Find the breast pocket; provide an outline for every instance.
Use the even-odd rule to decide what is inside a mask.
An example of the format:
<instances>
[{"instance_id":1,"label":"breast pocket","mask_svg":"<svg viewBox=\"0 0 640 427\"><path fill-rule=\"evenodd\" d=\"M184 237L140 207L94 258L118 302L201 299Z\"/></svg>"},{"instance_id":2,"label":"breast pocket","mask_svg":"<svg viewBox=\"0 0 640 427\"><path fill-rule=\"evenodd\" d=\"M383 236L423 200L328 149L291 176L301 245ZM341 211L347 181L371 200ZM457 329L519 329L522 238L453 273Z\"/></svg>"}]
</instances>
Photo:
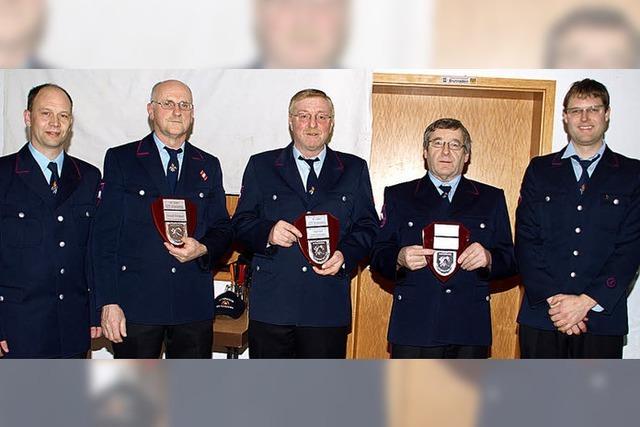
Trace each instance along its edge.
<instances>
[{"instance_id":1,"label":"breast pocket","mask_svg":"<svg viewBox=\"0 0 640 427\"><path fill-rule=\"evenodd\" d=\"M19 248L24 248L38 246L41 244L43 237L43 225L40 217L41 211L40 212L34 208L14 205L4 205L2 208L2 243L8 247Z\"/></svg>"},{"instance_id":2,"label":"breast pocket","mask_svg":"<svg viewBox=\"0 0 640 427\"><path fill-rule=\"evenodd\" d=\"M25 289L21 288L2 286L0 286L0 304L21 303L25 300L26 293Z\"/></svg>"},{"instance_id":3,"label":"breast pocket","mask_svg":"<svg viewBox=\"0 0 640 427\"><path fill-rule=\"evenodd\" d=\"M196 209L196 215L198 223L205 222L208 215L208 207L214 197L209 187L199 187L188 193L187 192L186 198L192 202Z\"/></svg>"},{"instance_id":4,"label":"breast pocket","mask_svg":"<svg viewBox=\"0 0 640 427\"><path fill-rule=\"evenodd\" d=\"M95 214L96 207L91 204L79 204L72 207L74 219L74 223L77 231L78 244L83 247L86 246L88 238L91 222Z\"/></svg>"},{"instance_id":5,"label":"breast pocket","mask_svg":"<svg viewBox=\"0 0 640 427\"><path fill-rule=\"evenodd\" d=\"M133 184L126 187L124 196L125 214L126 218L138 222L148 222L152 221L152 216L151 205L155 199L159 196L159 194L146 186Z\"/></svg>"},{"instance_id":6,"label":"breast pocket","mask_svg":"<svg viewBox=\"0 0 640 427\"><path fill-rule=\"evenodd\" d=\"M320 211L325 211L330 213L338 219L340 223L341 234L344 235L349 231L353 222L354 210L354 198L351 192L335 191L327 192L327 198L324 202L317 205L313 210Z\"/></svg>"},{"instance_id":7,"label":"breast pocket","mask_svg":"<svg viewBox=\"0 0 640 427\"><path fill-rule=\"evenodd\" d=\"M423 245L423 230L426 225L428 225L427 218L421 216L409 215L402 218L398 226L398 235L400 247L415 245Z\"/></svg>"},{"instance_id":8,"label":"breast pocket","mask_svg":"<svg viewBox=\"0 0 640 427\"><path fill-rule=\"evenodd\" d=\"M597 216L599 219L596 223L604 229L610 231L616 231L620 228L621 224L625 217L625 214L628 208L630 197L624 194L607 192L604 192L599 195L599 200L598 207L599 211Z\"/></svg>"},{"instance_id":9,"label":"breast pocket","mask_svg":"<svg viewBox=\"0 0 640 427\"><path fill-rule=\"evenodd\" d=\"M567 213L572 211L568 209L568 195L564 192L544 192L532 201L533 207L540 220L540 226L543 236L554 240L556 235L562 234L565 230L566 225L568 221L566 217Z\"/></svg>"},{"instance_id":10,"label":"breast pocket","mask_svg":"<svg viewBox=\"0 0 640 427\"><path fill-rule=\"evenodd\" d=\"M278 189L266 191L263 195L262 203L263 209L263 215L265 219L272 220L279 220L281 219L291 223L295 221L299 215L306 211L301 197L290 190Z\"/></svg>"},{"instance_id":11,"label":"breast pocket","mask_svg":"<svg viewBox=\"0 0 640 427\"><path fill-rule=\"evenodd\" d=\"M470 242L479 242L484 248L490 247L493 240L494 227L489 217L479 216L475 216L471 217L464 217L460 219L470 233Z\"/></svg>"}]
</instances>

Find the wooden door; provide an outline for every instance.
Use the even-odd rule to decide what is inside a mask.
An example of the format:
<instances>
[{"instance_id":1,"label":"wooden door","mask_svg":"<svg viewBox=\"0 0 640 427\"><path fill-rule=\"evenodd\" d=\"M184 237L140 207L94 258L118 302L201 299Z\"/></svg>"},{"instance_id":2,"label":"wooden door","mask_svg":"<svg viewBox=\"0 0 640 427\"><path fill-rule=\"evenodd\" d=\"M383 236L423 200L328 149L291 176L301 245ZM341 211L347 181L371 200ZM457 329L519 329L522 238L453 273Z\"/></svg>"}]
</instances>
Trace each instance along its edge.
<instances>
[{"instance_id":1,"label":"wooden door","mask_svg":"<svg viewBox=\"0 0 640 427\"><path fill-rule=\"evenodd\" d=\"M469 130L473 142L471 160L466 177L504 189L513 229L513 224L522 176L531 157L550 151L552 141L552 126L555 91L555 81L488 78L471 78L453 79L434 76L399 74L375 74L372 94L373 130L370 166L374 197L379 212L385 186L421 177L425 174L422 152L422 136L427 125L438 118L451 117L461 120ZM354 279L352 289L354 309L353 326L349 341L349 356L356 358L388 358L386 334L391 304L392 284L372 278L369 270L365 269ZM521 298L517 279L492 284L492 313L493 337L492 358L512 358L518 356L515 321Z\"/></svg>"}]
</instances>

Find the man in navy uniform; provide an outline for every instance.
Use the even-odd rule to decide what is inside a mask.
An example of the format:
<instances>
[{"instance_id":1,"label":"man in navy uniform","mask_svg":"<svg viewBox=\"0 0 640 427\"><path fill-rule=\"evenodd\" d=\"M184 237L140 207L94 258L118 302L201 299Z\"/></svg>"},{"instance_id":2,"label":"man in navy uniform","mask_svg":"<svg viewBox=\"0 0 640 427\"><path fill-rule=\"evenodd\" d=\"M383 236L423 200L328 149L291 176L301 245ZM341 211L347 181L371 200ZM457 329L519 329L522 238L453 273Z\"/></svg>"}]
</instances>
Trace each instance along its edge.
<instances>
[{"instance_id":1,"label":"man in navy uniform","mask_svg":"<svg viewBox=\"0 0 640 427\"><path fill-rule=\"evenodd\" d=\"M90 226L94 216L100 172L97 168L65 153L64 148L70 137L73 120L71 96L63 88L54 84L43 84L30 89L24 115L29 141L20 151L0 159L0 271L0 356L15 358L85 358L90 346L90 339L102 335L98 324L85 263Z\"/></svg>"},{"instance_id":2,"label":"man in navy uniform","mask_svg":"<svg viewBox=\"0 0 640 427\"><path fill-rule=\"evenodd\" d=\"M334 107L330 98L321 90L305 89L294 95L289 103L289 129L293 142L285 147L252 156L245 170L241 195L233 221L237 240L253 254L250 302L249 348L251 358L344 358L346 354L346 340L351 319L350 277L359 262L367 257L378 227L378 220L373 203L370 179L366 162L356 156L335 151L327 147L334 129ZM338 249L320 267L312 266L300 251L297 241L303 234L292 222L307 212L328 212L340 221Z\"/></svg>"},{"instance_id":3,"label":"man in navy uniform","mask_svg":"<svg viewBox=\"0 0 640 427\"><path fill-rule=\"evenodd\" d=\"M211 270L228 249L231 241L231 226L225 202L220 163L217 158L197 148L187 141L194 118L192 93L188 86L177 80L167 80L154 85L147 109L153 132L141 140L110 149L105 153L104 182L95 223L93 253L97 307L102 307L102 324L105 336L113 342L114 357L119 358L158 358L164 344L167 358L210 358L212 349L212 321L214 314L214 299ZM175 246L164 241L154 226L151 205L159 197L188 199L195 203L197 210L197 224L194 235L182 238L183 245Z\"/></svg>"},{"instance_id":4,"label":"man in navy uniform","mask_svg":"<svg viewBox=\"0 0 640 427\"><path fill-rule=\"evenodd\" d=\"M490 290L489 280L515 275L515 263L510 225L504 192L500 189L467 179L462 175L471 154L471 137L463 124L458 119L442 118L430 124L424 132L423 155L428 167L428 173L422 178L385 188L382 228L372 251L371 269L396 283L388 334L392 358L486 358L491 341ZM470 245L457 255L456 262L461 270L457 271L445 282L441 282L427 266L427 257L434 254L433 248L423 248L423 229L431 223L455 222L464 225L470 232Z\"/></svg>"},{"instance_id":5,"label":"man in navy uniform","mask_svg":"<svg viewBox=\"0 0 640 427\"><path fill-rule=\"evenodd\" d=\"M533 159L525 172L517 214L516 231L516 252L526 294L518 317L521 354L523 358L622 358L623 335L628 332L626 294L640 263L640 162L613 152L603 140L610 120L610 97L605 85L591 79L584 79L573 84L564 98L563 120L569 143L562 151Z\"/></svg>"}]
</instances>

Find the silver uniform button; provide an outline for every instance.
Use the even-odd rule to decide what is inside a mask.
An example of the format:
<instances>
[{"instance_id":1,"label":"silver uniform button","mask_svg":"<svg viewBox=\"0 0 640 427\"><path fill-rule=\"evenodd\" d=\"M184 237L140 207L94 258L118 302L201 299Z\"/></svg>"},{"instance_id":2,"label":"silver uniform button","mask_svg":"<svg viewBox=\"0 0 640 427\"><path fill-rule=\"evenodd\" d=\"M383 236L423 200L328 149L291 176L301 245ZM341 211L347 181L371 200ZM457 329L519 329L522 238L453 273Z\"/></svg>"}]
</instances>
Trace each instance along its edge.
<instances>
[{"instance_id":1,"label":"silver uniform button","mask_svg":"<svg viewBox=\"0 0 640 427\"><path fill-rule=\"evenodd\" d=\"M613 200L613 204L616 205L620 204L619 203L619 198L618 200L617 198Z\"/></svg>"},{"instance_id":2,"label":"silver uniform button","mask_svg":"<svg viewBox=\"0 0 640 427\"><path fill-rule=\"evenodd\" d=\"M58 223L59 222L63 222L64 221L64 217L61 215L60 214L57 218Z\"/></svg>"},{"instance_id":3,"label":"silver uniform button","mask_svg":"<svg viewBox=\"0 0 640 427\"><path fill-rule=\"evenodd\" d=\"M65 269L63 268L62 267L59 271L60 274L63 275L65 274Z\"/></svg>"},{"instance_id":4,"label":"silver uniform button","mask_svg":"<svg viewBox=\"0 0 640 427\"><path fill-rule=\"evenodd\" d=\"M64 241L60 241L59 243L59 247L62 248L65 246L65 242Z\"/></svg>"},{"instance_id":5,"label":"silver uniform button","mask_svg":"<svg viewBox=\"0 0 640 427\"><path fill-rule=\"evenodd\" d=\"M346 202L347 198L344 194L341 199L343 202Z\"/></svg>"},{"instance_id":6,"label":"silver uniform button","mask_svg":"<svg viewBox=\"0 0 640 427\"><path fill-rule=\"evenodd\" d=\"M582 205L578 205L576 209L578 210L576 211L582 211L583 209Z\"/></svg>"},{"instance_id":7,"label":"silver uniform button","mask_svg":"<svg viewBox=\"0 0 640 427\"><path fill-rule=\"evenodd\" d=\"M486 301L490 301L490 296L486 296L485 299Z\"/></svg>"},{"instance_id":8,"label":"silver uniform button","mask_svg":"<svg viewBox=\"0 0 640 427\"><path fill-rule=\"evenodd\" d=\"M121 267L121 271L126 271L127 267L126 265L122 265Z\"/></svg>"},{"instance_id":9,"label":"silver uniform button","mask_svg":"<svg viewBox=\"0 0 640 427\"><path fill-rule=\"evenodd\" d=\"M576 227L575 229L575 233L578 234L582 233L581 232L581 228L580 227Z\"/></svg>"},{"instance_id":10,"label":"silver uniform button","mask_svg":"<svg viewBox=\"0 0 640 427\"><path fill-rule=\"evenodd\" d=\"M311 214L311 211L306 211L306 214Z\"/></svg>"},{"instance_id":11,"label":"silver uniform button","mask_svg":"<svg viewBox=\"0 0 640 427\"><path fill-rule=\"evenodd\" d=\"M397 298L397 300L400 300L398 301L402 300L402 295L398 295Z\"/></svg>"},{"instance_id":12,"label":"silver uniform button","mask_svg":"<svg viewBox=\"0 0 640 427\"><path fill-rule=\"evenodd\" d=\"M546 202L549 202L551 200L550 196L546 196L545 199Z\"/></svg>"},{"instance_id":13,"label":"silver uniform button","mask_svg":"<svg viewBox=\"0 0 640 427\"><path fill-rule=\"evenodd\" d=\"M174 267L171 268L171 273L176 273L177 269Z\"/></svg>"},{"instance_id":14,"label":"silver uniform button","mask_svg":"<svg viewBox=\"0 0 640 427\"><path fill-rule=\"evenodd\" d=\"M24 218L25 216L24 212L19 212L18 215L19 218Z\"/></svg>"},{"instance_id":15,"label":"silver uniform button","mask_svg":"<svg viewBox=\"0 0 640 427\"><path fill-rule=\"evenodd\" d=\"M200 192L199 195L200 198L204 198L204 193L202 192Z\"/></svg>"},{"instance_id":16,"label":"silver uniform button","mask_svg":"<svg viewBox=\"0 0 640 427\"><path fill-rule=\"evenodd\" d=\"M447 288L445 291L445 293L449 294L452 293L452 290Z\"/></svg>"},{"instance_id":17,"label":"silver uniform button","mask_svg":"<svg viewBox=\"0 0 640 427\"><path fill-rule=\"evenodd\" d=\"M256 271L260 271L260 267L258 264L256 267Z\"/></svg>"},{"instance_id":18,"label":"silver uniform button","mask_svg":"<svg viewBox=\"0 0 640 427\"><path fill-rule=\"evenodd\" d=\"M138 193L140 196L144 196L145 195L145 191L141 189L141 191L140 189Z\"/></svg>"},{"instance_id":19,"label":"silver uniform button","mask_svg":"<svg viewBox=\"0 0 640 427\"><path fill-rule=\"evenodd\" d=\"M571 272L570 275L571 278L575 278L576 277L576 273L575 272Z\"/></svg>"},{"instance_id":20,"label":"silver uniform button","mask_svg":"<svg viewBox=\"0 0 640 427\"><path fill-rule=\"evenodd\" d=\"M579 252L578 250L574 250L573 253L574 256L579 256Z\"/></svg>"},{"instance_id":21,"label":"silver uniform button","mask_svg":"<svg viewBox=\"0 0 640 427\"><path fill-rule=\"evenodd\" d=\"M410 221L407 223L408 227L413 227L414 223L411 221Z\"/></svg>"},{"instance_id":22,"label":"silver uniform button","mask_svg":"<svg viewBox=\"0 0 640 427\"><path fill-rule=\"evenodd\" d=\"M88 211L86 211L85 214L86 217L90 217L90 212Z\"/></svg>"},{"instance_id":23,"label":"silver uniform button","mask_svg":"<svg viewBox=\"0 0 640 427\"><path fill-rule=\"evenodd\" d=\"M0 296L0 302L4 301L4 297L2 296Z\"/></svg>"},{"instance_id":24,"label":"silver uniform button","mask_svg":"<svg viewBox=\"0 0 640 427\"><path fill-rule=\"evenodd\" d=\"M301 268L302 272L307 272L308 268L305 266L304 266Z\"/></svg>"},{"instance_id":25,"label":"silver uniform button","mask_svg":"<svg viewBox=\"0 0 640 427\"><path fill-rule=\"evenodd\" d=\"M275 194L272 195L272 200L275 200L273 201L277 200L277 195Z\"/></svg>"},{"instance_id":26,"label":"silver uniform button","mask_svg":"<svg viewBox=\"0 0 640 427\"><path fill-rule=\"evenodd\" d=\"M480 228L483 229L486 227L485 223L480 223Z\"/></svg>"},{"instance_id":27,"label":"silver uniform button","mask_svg":"<svg viewBox=\"0 0 640 427\"><path fill-rule=\"evenodd\" d=\"M59 294L58 298L61 300L65 299L64 298L64 295L63 294Z\"/></svg>"}]
</instances>

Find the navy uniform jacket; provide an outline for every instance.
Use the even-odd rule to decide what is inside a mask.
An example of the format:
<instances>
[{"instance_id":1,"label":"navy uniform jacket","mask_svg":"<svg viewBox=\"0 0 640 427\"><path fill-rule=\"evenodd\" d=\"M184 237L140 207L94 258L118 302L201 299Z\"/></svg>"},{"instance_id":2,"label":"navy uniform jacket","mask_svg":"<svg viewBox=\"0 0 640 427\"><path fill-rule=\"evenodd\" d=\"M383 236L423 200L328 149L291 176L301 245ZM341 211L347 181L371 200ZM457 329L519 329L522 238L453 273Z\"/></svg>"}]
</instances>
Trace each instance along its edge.
<instances>
[{"instance_id":1,"label":"navy uniform jacket","mask_svg":"<svg viewBox=\"0 0 640 427\"><path fill-rule=\"evenodd\" d=\"M578 295L584 293L595 299L604 310L601 314L592 310L588 314L588 331L594 334L625 335L628 330L626 297L628 289L640 263L640 161L627 158L607 148L588 182L585 194L581 197L570 159L561 159L563 151L533 159L526 171L521 188L521 198L517 211L516 234L516 252L526 294L521 306L518 321L523 324L545 330L556 330L548 315L547 298L559 293Z\"/></svg>"},{"instance_id":2,"label":"navy uniform jacket","mask_svg":"<svg viewBox=\"0 0 640 427\"><path fill-rule=\"evenodd\" d=\"M96 301L98 307L110 304L119 304L129 322L152 325L170 325L212 319L214 315L212 276L210 270L230 246L231 229L222 182L222 173L218 159L193 146L189 142L185 143L183 160L175 197L186 197L197 205L197 226L193 237L208 248L208 255L183 264L169 254L153 222L151 204L160 196L172 197L153 136L151 134L141 140L110 149L106 153L104 169L104 184L96 217L92 249L95 274Z\"/></svg>"},{"instance_id":3,"label":"navy uniform jacket","mask_svg":"<svg viewBox=\"0 0 640 427\"><path fill-rule=\"evenodd\" d=\"M88 351L90 344L90 323L97 324L87 272L87 243L96 204L96 193L101 173L94 166L65 154L58 194L54 196L39 166L26 145L18 152L0 159L0 340L7 340L10 352L4 357L66 357Z\"/></svg>"},{"instance_id":4,"label":"navy uniform jacket","mask_svg":"<svg viewBox=\"0 0 640 427\"><path fill-rule=\"evenodd\" d=\"M388 340L395 344L416 346L465 345L491 345L490 293L489 280L510 276L516 273L511 229L503 190L461 177L450 206L442 199L427 174L423 178L399 184L386 188L383 212L383 224L372 253L371 268L386 278L395 281L393 304L389 327ZM473 271L458 270L447 282L441 283L428 267L413 271L403 268L396 270L397 256L402 247L413 245L422 245L422 229L435 221L454 221L462 223L470 232L470 243L477 242L492 253L492 268L490 272L483 268Z\"/></svg>"},{"instance_id":5,"label":"navy uniform jacket","mask_svg":"<svg viewBox=\"0 0 640 427\"><path fill-rule=\"evenodd\" d=\"M350 274L361 260L367 257L378 228L378 219L373 202L370 180L366 162L356 156L327 149L326 157L320 174L318 188L309 202L293 157L293 142L285 148L254 155L250 158L244 174L241 196L233 221L236 238L246 249L254 254L252 264L252 286L250 294L250 319L274 324L306 326L347 326L351 321ZM292 223L306 211L329 212L341 222L338 248L345 257L345 269L334 276L321 276L316 274L296 244L288 248L272 246L267 249L268 237L271 229L279 219Z\"/></svg>"}]
</instances>

